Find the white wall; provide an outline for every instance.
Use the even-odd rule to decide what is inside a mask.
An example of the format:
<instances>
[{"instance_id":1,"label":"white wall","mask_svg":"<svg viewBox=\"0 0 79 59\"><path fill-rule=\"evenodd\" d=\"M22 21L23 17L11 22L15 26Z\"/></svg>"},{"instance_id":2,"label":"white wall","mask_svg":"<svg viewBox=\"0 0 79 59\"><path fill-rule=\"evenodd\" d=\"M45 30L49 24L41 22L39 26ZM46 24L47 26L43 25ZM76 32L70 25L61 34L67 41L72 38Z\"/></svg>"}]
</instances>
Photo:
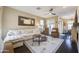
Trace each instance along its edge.
<instances>
[{"instance_id":1,"label":"white wall","mask_svg":"<svg viewBox=\"0 0 79 59\"><path fill-rule=\"evenodd\" d=\"M0 51L1 53L3 49L3 45L2 36L2 15L3 9L4 8L0 7Z\"/></svg>"},{"instance_id":2,"label":"white wall","mask_svg":"<svg viewBox=\"0 0 79 59\"><path fill-rule=\"evenodd\" d=\"M0 7L0 38L2 34L2 15L3 9L4 8Z\"/></svg>"},{"instance_id":3,"label":"white wall","mask_svg":"<svg viewBox=\"0 0 79 59\"><path fill-rule=\"evenodd\" d=\"M0 9L0 37L1 35L1 7Z\"/></svg>"},{"instance_id":4,"label":"white wall","mask_svg":"<svg viewBox=\"0 0 79 59\"><path fill-rule=\"evenodd\" d=\"M2 30L3 34L3 37L5 37L8 31L8 30L13 29L25 29L29 28L29 29L37 27L37 26L39 23L39 21L41 18L27 13L16 10L8 7L4 7L3 18L3 25L2 23L3 29L2 27L3 31ZM35 18L35 26L19 26L18 23L18 16L23 16L28 17Z\"/></svg>"}]
</instances>

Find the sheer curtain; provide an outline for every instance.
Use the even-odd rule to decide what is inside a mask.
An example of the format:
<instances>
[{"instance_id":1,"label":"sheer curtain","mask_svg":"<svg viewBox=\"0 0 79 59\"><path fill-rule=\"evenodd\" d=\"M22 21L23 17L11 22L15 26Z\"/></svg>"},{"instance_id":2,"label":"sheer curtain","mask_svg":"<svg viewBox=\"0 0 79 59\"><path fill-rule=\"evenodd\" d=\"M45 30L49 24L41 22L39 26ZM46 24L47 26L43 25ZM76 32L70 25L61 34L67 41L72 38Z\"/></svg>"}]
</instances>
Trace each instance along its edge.
<instances>
[{"instance_id":1,"label":"sheer curtain","mask_svg":"<svg viewBox=\"0 0 79 59\"><path fill-rule=\"evenodd\" d=\"M39 24L40 32L43 32L44 28L44 20L42 20L44 19L40 20L40 26Z\"/></svg>"},{"instance_id":2,"label":"sheer curtain","mask_svg":"<svg viewBox=\"0 0 79 59\"><path fill-rule=\"evenodd\" d=\"M68 21L68 30L71 30L73 25L74 21Z\"/></svg>"},{"instance_id":3,"label":"sheer curtain","mask_svg":"<svg viewBox=\"0 0 79 59\"><path fill-rule=\"evenodd\" d=\"M58 29L60 34L63 33L63 20L60 18L58 18Z\"/></svg>"},{"instance_id":4,"label":"sheer curtain","mask_svg":"<svg viewBox=\"0 0 79 59\"><path fill-rule=\"evenodd\" d=\"M51 34L52 29L55 28L55 20L53 19L49 19L47 22L47 26L49 29L49 34Z\"/></svg>"}]
</instances>

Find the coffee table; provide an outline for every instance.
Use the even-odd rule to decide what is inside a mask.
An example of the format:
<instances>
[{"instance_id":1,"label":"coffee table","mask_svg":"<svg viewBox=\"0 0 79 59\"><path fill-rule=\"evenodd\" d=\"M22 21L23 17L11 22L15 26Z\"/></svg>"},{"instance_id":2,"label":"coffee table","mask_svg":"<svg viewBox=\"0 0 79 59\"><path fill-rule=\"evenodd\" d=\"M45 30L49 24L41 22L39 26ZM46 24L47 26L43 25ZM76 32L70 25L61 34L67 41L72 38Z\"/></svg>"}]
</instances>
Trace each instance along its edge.
<instances>
[{"instance_id":1,"label":"coffee table","mask_svg":"<svg viewBox=\"0 0 79 59\"><path fill-rule=\"evenodd\" d=\"M46 41L47 39L48 38L44 35L39 34L35 34L34 36L33 34L33 43L37 42L38 44L39 45L41 44L39 43Z\"/></svg>"}]
</instances>

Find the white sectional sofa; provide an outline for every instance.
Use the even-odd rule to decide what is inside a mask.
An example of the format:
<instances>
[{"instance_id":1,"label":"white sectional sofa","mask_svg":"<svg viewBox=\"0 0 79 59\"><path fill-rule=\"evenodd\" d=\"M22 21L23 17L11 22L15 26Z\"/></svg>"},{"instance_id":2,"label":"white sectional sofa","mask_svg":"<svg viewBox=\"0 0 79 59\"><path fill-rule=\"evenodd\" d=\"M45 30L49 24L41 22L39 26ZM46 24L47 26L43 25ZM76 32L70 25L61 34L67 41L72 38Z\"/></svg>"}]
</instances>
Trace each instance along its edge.
<instances>
[{"instance_id":1,"label":"white sectional sofa","mask_svg":"<svg viewBox=\"0 0 79 59\"><path fill-rule=\"evenodd\" d=\"M3 50L3 46L4 48L3 43L3 41L0 36L0 54Z\"/></svg>"},{"instance_id":2,"label":"white sectional sofa","mask_svg":"<svg viewBox=\"0 0 79 59\"><path fill-rule=\"evenodd\" d=\"M40 34L40 30L37 28L33 29L27 29L15 30L9 30L4 40L4 42L12 41L10 42L14 43L13 46L14 48L19 47L23 45L23 40L27 40L31 38L33 38L31 37L35 34Z\"/></svg>"}]
</instances>

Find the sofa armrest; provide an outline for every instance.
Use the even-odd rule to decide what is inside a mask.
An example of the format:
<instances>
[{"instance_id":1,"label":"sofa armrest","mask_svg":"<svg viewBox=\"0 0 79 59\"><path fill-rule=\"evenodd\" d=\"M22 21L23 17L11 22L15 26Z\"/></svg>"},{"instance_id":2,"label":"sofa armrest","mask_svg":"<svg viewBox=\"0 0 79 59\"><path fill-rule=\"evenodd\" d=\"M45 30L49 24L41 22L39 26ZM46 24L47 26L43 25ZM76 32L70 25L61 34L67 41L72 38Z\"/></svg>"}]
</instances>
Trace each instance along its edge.
<instances>
[{"instance_id":1,"label":"sofa armrest","mask_svg":"<svg viewBox=\"0 0 79 59\"><path fill-rule=\"evenodd\" d=\"M4 43L4 46L3 53L13 53L14 51L13 44L11 42L8 42Z\"/></svg>"}]
</instances>

